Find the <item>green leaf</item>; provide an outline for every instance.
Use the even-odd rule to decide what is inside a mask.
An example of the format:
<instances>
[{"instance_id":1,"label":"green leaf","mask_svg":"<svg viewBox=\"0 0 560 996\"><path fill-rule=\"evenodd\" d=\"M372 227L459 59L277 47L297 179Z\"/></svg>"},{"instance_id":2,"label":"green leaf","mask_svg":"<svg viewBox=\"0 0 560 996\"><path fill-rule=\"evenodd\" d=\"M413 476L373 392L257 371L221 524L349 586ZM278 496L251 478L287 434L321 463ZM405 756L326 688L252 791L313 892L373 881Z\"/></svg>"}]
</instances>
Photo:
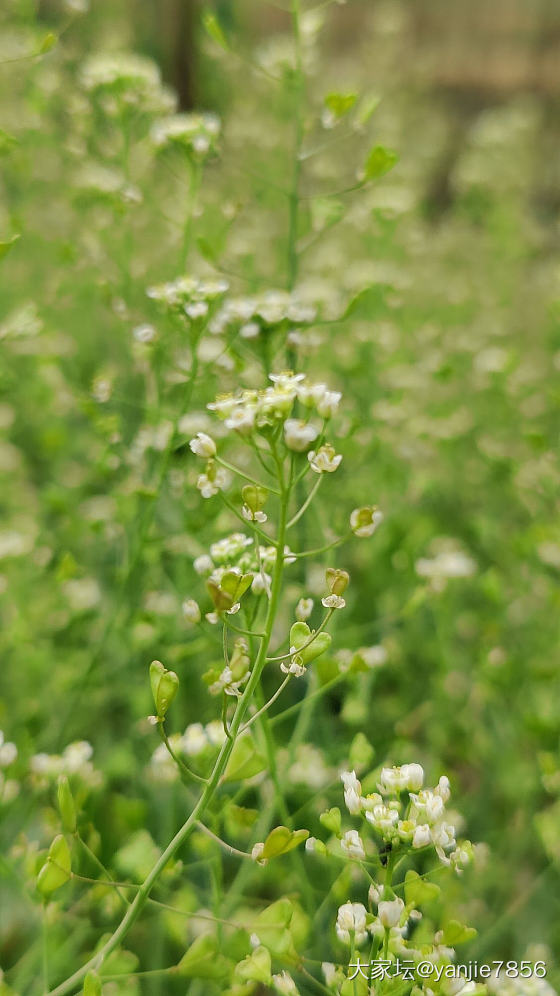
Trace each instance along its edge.
<instances>
[{"instance_id":1,"label":"green leaf","mask_svg":"<svg viewBox=\"0 0 560 996\"><path fill-rule=\"evenodd\" d=\"M466 926L455 920L451 920L445 927L443 931L443 944L453 946L457 944L464 943L476 937L477 933L475 928Z\"/></svg>"},{"instance_id":2,"label":"green leaf","mask_svg":"<svg viewBox=\"0 0 560 996\"><path fill-rule=\"evenodd\" d=\"M425 881L421 877L415 870L410 870L406 873L405 880L405 900L407 904L411 904L417 907L423 904L437 899L441 892L440 887L435 883Z\"/></svg>"},{"instance_id":3,"label":"green leaf","mask_svg":"<svg viewBox=\"0 0 560 996\"><path fill-rule=\"evenodd\" d=\"M293 831L284 826L279 826L272 830L268 835L264 843L264 848L261 857L267 860L290 851L306 840L309 835L309 831L304 829Z\"/></svg>"},{"instance_id":4,"label":"green leaf","mask_svg":"<svg viewBox=\"0 0 560 996\"><path fill-rule=\"evenodd\" d=\"M346 93L347 94L333 92L326 95L324 99L325 106L338 118L342 117L350 111L355 104L358 96L356 92Z\"/></svg>"},{"instance_id":5,"label":"green leaf","mask_svg":"<svg viewBox=\"0 0 560 996\"><path fill-rule=\"evenodd\" d=\"M160 661L152 661L150 665L150 683L153 697L156 709L156 713L159 718L163 718L166 714L171 704L177 693L179 686L179 679L175 671L167 670Z\"/></svg>"},{"instance_id":6,"label":"green leaf","mask_svg":"<svg viewBox=\"0 0 560 996\"><path fill-rule=\"evenodd\" d=\"M261 945L236 966L235 974L244 980L258 982L268 985L271 980L271 956L267 948Z\"/></svg>"},{"instance_id":7,"label":"green leaf","mask_svg":"<svg viewBox=\"0 0 560 996\"><path fill-rule=\"evenodd\" d=\"M388 173L394 167L398 160L397 154L393 151L383 146L378 145L371 150L367 157L364 167L363 180L367 181L379 178Z\"/></svg>"},{"instance_id":8,"label":"green leaf","mask_svg":"<svg viewBox=\"0 0 560 996\"><path fill-rule=\"evenodd\" d=\"M256 749L254 742L250 736L243 736L237 739L231 754L223 779L224 782L242 780L252 777L262 771L266 768L266 762L264 758Z\"/></svg>"},{"instance_id":9,"label":"green leaf","mask_svg":"<svg viewBox=\"0 0 560 996\"><path fill-rule=\"evenodd\" d=\"M4 241L0 241L0 260L6 256L11 250L16 243L21 237L18 233L9 239Z\"/></svg>"},{"instance_id":10,"label":"green leaf","mask_svg":"<svg viewBox=\"0 0 560 996\"><path fill-rule=\"evenodd\" d=\"M205 260L215 264L217 258L217 252L210 242L210 241L200 236L196 241L197 246L200 253Z\"/></svg>"},{"instance_id":11,"label":"green leaf","mask_svg":"<svg viewBox=\"0 0 560 996\"><path fill-rule=\"evenodd\" d=\"M222 48L227 52L229 49L229 44L221 26L215 15L210 11L204 11L202 17L203 26L209 36Z\"/></svg>"}]
</instances>

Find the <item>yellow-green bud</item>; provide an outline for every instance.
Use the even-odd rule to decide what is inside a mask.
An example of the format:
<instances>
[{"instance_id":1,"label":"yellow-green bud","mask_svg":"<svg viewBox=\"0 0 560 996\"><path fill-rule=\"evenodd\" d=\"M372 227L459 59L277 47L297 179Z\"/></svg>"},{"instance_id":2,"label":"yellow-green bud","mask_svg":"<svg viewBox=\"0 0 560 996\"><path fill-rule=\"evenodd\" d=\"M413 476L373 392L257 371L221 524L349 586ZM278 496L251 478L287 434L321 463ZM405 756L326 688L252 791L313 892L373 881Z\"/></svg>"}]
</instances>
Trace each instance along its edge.
<instances>
[{"instance_id":1,"label":"yellow-green bud","mask_svg":"<svg viewBox=\"0 0 560 996\"><path fill-rule=\"evenodd\" d=\"M343 594L349 583L350 578L348 572L340 569L328 568L326 572L326 578L327 586L331 594L339 596Z\"/></svg>"},{"instance_id":2,"label":"yellow-green bud","mask_svg":"<svg viewBox=\"0 0 560 996\"><path fill-rule=\"evenodd\" d=\"M175 671L167 670L160 661L153 661L150 666L150 680L152 693L156 709L157 718L164 718L179 688L179 679Z\"/></svg>"},{"instance_id":3,"label":"yellow-green bud","mask_svg":"<svg viewBox=\"0 0 560 996\"><path fill-rule=\"evenodd\" d=\"M97 973L89 971L84 979L83 996L102 996L102 986L101 981Z\"/></svg>"},{"instance_id":4,"label":"yellow-green bud","mask_svg":"<svg viewBox=\"0 0 560 996\"><path fill-rule=\"evenodd\" d=\"M247 485L242 488L242 497L245 504L250 510L251 512L255 513L263 509L268 497L268 492L265 488L253 485Z\"/></svg>"},{"instance_id":5,"label":"yellow-green bud","mask_svg":"<svg viewBox=\"0 0 560 996\"><path fill-rule=\"evenodd\" d=\"M66 775L60 775L58 781L57 792L58 806L63 827L68 833L75 833L77 825L76 809L68 779Z\"/></svg>"}]
</instances>

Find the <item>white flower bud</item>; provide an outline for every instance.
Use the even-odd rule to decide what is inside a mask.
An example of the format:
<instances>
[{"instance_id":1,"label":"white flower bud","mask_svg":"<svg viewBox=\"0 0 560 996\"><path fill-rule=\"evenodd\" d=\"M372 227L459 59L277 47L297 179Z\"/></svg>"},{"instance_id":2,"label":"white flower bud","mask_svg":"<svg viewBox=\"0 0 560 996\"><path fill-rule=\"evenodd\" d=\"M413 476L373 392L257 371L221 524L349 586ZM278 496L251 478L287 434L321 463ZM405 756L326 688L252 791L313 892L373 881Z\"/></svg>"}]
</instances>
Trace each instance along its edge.
<instances>
[{"instance_id":1,"label":"white flower bud","mask_svg":"<svg viewBox=\"0 0 560 996\"><path fill-rule=\"evenodd\" d=\"M290 449L297 452L302 452L306 450L317 437L320 431L313 425L298 419L287 419L284 424L284 434L286 445Z\"/></svg>"},{"instance_id":2,"label":"white flower bud","mask_svg":"<svg viewBox=\"0 0 560 996\"><path fill-rule=\"evenodd\" d=\"M416 826L413 836L412 845L414 849L422 848L431 844L431 834L430 827L426 824L421 824Z\"/></svg>"},{"instance_id":3,"label":"white flower bud","mask_svg":"<svg viewBox=\"0 0 560 996\"><path fill-rule=\"evenodd\" d=\"M341 906L338 911L336 923L336 933L340 940L348 944L351 944L351 934L353 934L356 943L359 944L363 942L367 936L366 919L366 910L363 904L347 902Z\"/></svg>"},{"instance_id":4,"label":"white flower bud","mask_svg":"<svg viewBox=\"0 0 560 996\"><path fill-rule=\"evenodd\" d=\"M365 507L354 509L351 514L350 519L350 526L355 535L362 538L371 536L375 531L383 519L383 513L375 506L365 506Z\"/></svg>"},{"instance_id":5,"label":"white flower bud","mask_svg":"<svg viewBox=\"0 0 560 996\"><path fill-rule=\"evenodd\" d=\"M405 906L404 901L398 897L391 901L380 901L378 905L378 915L381 923L385 928L390 928L398 926Z\"/></svg>"},{"instance_id":6,"label":"white flower bud","mask_svg":"<svg viewBox=\"0 0 560 996\"><path fill-rule=\"evenodd\" d=\"M210 436L203 432L198 432L194 438L190 440L189 445L192 452L197 456L208 459L214 457L216 454L216 445L214 441Z\"/></svg>"},{"instance_id":7,"label":"white flower bud","mask_svg":"<svg viewBox=\"0 0 560 996\"><path fill-rule=\"evenodd\" d=\"M424 780L424 771L421 765L417 763L402 765L401 771L406 779L406 789L409 791L418 792L422 787Z\"/></svg>"},{"instance_id":8,"label":"white flower bud","mask_svg":"<svg viewBox=\"0 0 560 996\"><path fill-rule=\"evenodd\" d=\"M201 619L201 612L198 603L193 599L188 599L182 602L182 610L184 618L189 622L193 624L199 623Z\"/></svg>"},{"instance_id":9,"label":"white flower bud","mask_svg":"<svg viewBox=\"0 0 560 996\"><path fill-rule=\"evenodd\" d=\"M309 598L301 598L298 603L295 610L295 616L298 621L306 621L311 616L314 605L313 599Z\"/></svg>"},{"instance_id":10,"label":"white flower bud","mask_svg":"<svg viewBox=\"0 0 560 996\"><path fill-rule=\"evenodd\" d=\"M341 839L341 848L349 858L353 858L364 861L366 856L363 843L357 830L350 830L345 832Z\"/></svg>"}]
</instances>

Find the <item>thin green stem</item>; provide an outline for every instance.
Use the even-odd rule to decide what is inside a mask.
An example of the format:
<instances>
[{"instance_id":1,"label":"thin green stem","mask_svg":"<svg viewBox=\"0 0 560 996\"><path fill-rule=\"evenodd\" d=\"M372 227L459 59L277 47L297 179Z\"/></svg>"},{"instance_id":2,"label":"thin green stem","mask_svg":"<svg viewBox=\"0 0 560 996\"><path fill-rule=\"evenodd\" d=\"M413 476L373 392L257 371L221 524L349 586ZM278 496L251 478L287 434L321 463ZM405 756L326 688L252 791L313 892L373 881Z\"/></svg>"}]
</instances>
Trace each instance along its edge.
<instances>
[{"instance_id":1,"label":"thin green stem","mask_svg":"<svg viewBox=\"0 0 560 996\"><path fill-rule=\"evenodd\" d=\"M328 623L335 610L330 608L317 630L313 631L309 639L296 650L292 651L291 650L284 654L267 658L267 662L282 661L299 654L313 643L324 629Z\"/></svg>"},{"instance_id":2,"label":"thin green stem","mask_svg":"<svg viewBox=\"0 0 560 996\"><path fill-rule=\"evenodd\" d=\"M278 496L280 495L280 492L276 489L270 486L268 486L259 481L239 468L231 464L220 456L216 455L214 458L220 465L253 484L265 490L267 490Z\"/></svg>"},{"instance_id":3,"label":"thin green stem","mask_svg":"<svg viewBox=\"0 0 560 996\"><path fill-rule=\"evenodd\" d=\"M191 770L174 751L170 744L167 734L164 727L164 722L162 718L157 724L160 737L168 752L182 774L189 778L202 784L206 784L206 780L203 776L199 775Z\"/></svg>"},{"instance_id":4,"label":"thin green stem","mask_svg":"<svg viewBox=\"0 0 560 996\"><path fill-rule=\"evenodd\" d=\"M305 513L313 500L321 484L324 475L320 474L311 488L307 497L298 511L289 521L286 528L290 528L298 522Z\"/></svg>"},{"instance_id":5,"label":"thin green stem","mask_svg":"<svg viewBox=\"0 0 560 996\"><path fill-rule=\"evenodd\" d=\"M264 714L277 699L285 688L293 676L292 674L288 674L276 691L271 697L245 724L241 729L240 732L246 731L258 718Z\"/></svg>"}]
</instances>

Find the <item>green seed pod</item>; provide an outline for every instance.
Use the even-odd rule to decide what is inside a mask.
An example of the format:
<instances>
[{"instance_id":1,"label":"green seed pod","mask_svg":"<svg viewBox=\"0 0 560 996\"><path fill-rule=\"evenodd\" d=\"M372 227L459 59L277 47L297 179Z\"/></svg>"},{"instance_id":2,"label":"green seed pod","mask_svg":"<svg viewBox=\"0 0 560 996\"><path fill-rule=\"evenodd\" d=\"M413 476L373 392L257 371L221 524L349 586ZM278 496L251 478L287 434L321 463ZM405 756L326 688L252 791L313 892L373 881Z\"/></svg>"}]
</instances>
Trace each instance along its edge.
<instances>
[{"instance_id":1,"label":"green seed pod","mask_svg":"<svg viewBox=\"0 0 560 996\"><path fill-rule=\"evenodd\" d=\"M70 833L75 833L77 826L76 808L67 776L62 774L58 780L57 792L58 806L61 817L63 828Z\"/></svg>"},{"instance_id":2,"label":"green seed pod","mask_svg":"<svg viewBox=\"0 0 560 996\"><path fill-rule=\"evenodd\" d=\"M242 496L244 504L254 513L261 511L263 509L268 497L268 491L263 487L252 485L247 485L242 488Z\"/></svg>"},{"instance_id":3,"label":"green seed pod","mask_svg":"<svg viewBox=\"0 0 560 996\"><path fill-rule=\"evenodd\" d=\"M326 580L327 586L330 592L335 595L340 596L344 593L349 583L350 578L348 572L340 569L328 568L326 572Z\"/></svg>"},{"instance_id":4,"label":"green seed pod","mask_svg":"<svg viewBox=\"0 0 560 996\"><path fill-rule=\"evenodd\" d=\"M97 973L89 971L84 979L83 992L83 996L102 996L102 986L101 981Z\"/></svg>"},{"instance_id":5,"label":"green seed pod","mask_svg":"<svg viewBox=\"0 0 560 996\"><path fill-rule=\"evenodd\" d=\"M160 661L153 661L150 666L150 684L158 718L164 718L179 688L179 679L175 671L167 670Z\"/></svg>"},{"instance_id":6,"label":"green seed pod","mask_svg":"<svg viewBox=\"0 0 560 996\"><path fill-rule=\"evenodd\" d=\"M71 878L71 856L68 844L64 836L58 835L51 844L46 861L39 873L37 880L37 887L40 893L46 898L53 892L66 883Z\"/></svg>"}]
</instances>

